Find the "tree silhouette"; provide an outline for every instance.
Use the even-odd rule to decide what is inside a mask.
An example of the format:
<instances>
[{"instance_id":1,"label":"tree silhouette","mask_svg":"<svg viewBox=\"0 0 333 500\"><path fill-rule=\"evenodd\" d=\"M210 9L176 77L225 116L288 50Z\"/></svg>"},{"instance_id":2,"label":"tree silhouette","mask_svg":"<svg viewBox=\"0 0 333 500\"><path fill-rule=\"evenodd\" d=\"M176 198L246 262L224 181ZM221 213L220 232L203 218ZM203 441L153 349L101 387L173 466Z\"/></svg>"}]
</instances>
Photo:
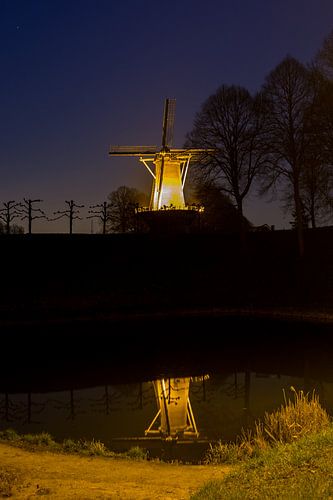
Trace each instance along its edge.
<instances>
[{"instance_id":1,"label":"tree silhouette","mask_svg":"<svg viewBox=\"0 0 333 500\"><path fill-rule=\"evenodd\" d=\"M22 402L20 406L20 418L22 418L24 424L29 424L33 423L36 424L41 422L34 420L33 419L33 415L42 413L46 407L46 402L42 403L37 403L33 401L31 392L27 392L27 399L26 403Z\"/></svg>"},{"instance_id":2,"label":"tree silhouette","mask_svg":"<svg viewBox=\"0 0 333 500\"><path fill-rule=\"evenodd\" d=\"M105 385L103 394L100 398L92 400L90 405L95 412L104 413L108 415L112 412L120 409L119 405L121 402L121 394L112 388L110 389L108 385Z\"/></svg>"},{"instance_id":3,"label":"tree silhouette","mask_svg":"<svg viewBox=\"0 0 333 500\"><path fill-rule=\"evenodd\" d=\"M192 131L187 135L186 146L198 148L213 149L214 151L200 161L198 167L193 169L194 175L205 183L212 181L234 201L238 211L240 224L243 216L243 201L249 192L254 180L258 175L265 159L262 143L263 131L263 120L260 112L261 100L257 98L253 98L244 87L222 85L218 90L205 101L201 109L196 115Z\"/></svg>"},{"instance_id":4,"label":"tree silhouette","mask_svg":"<svg viewBox=\"0 0 333 500\"><path fill-rule=\"evenodd\" d=\"M68 412L67 419L74 420L79 414L86 413L82 410L80 410L81 399L76 399L74 393L74 389L70 389L69 394L69 399L67 402L63 402L58 400L50 400L51 403L54 403L54 408L60 410L64 410Z\"/></svg>"},{"instance_id":5,"label":"tree silhouette","mask_svg":"<svg viewBox=\"0 0 333 500\"><path fill-rule=\"evenodd\" d=\"M62 211L58 211L54 212L54 216L55 215L59 214L59 216L49 220L58 220L64 217L68 217L69 221L69 234L72 234L73 230L73 221L76 219L83 219L78 215L80 211L76 209L84 208L84 205L78 205L72 200L69 201L65 200L65 202L68 206L68 209L66 209Z\"/></svg>"},{"instance_id":6,"label":"tree silhouette","mask_svg":"<svg viewBox=\"0 0 333 500\"><path fill-rule=\"evenodd\" d=\"M299 253L301 257L304 252L303 220L301 190L301 181L311 145L312 137L308 125L307 119L311 114L310 110L314 102L316 90L310 71L302 64L294 58L287 56L267 77L262 92L264 106L267 152L266 183L265 187L266 191L281 182L284 190L291 190L293 195L293 201L296 220Z\"/></svg>"},{"instance_id":7,"label":"tree silhouette","mask_svg":"<svg viewBox=\"0 0 333 500\"><path fill-rule=\"evenodd\" d=\"M327 167L327 165L312 165L307 167L305 173L302 177L301 188L301 193L304 210L306 213L314 229L317 225L317 221L327 223L332 216L332 193L333 183L332 172Z\"/></svg>"},{"instance_id":8,"label":"tree silhouette","mask_svg":"<svg viewBox=\"0 0 333 500\"><path fill-rule=\"evenodd\" d=\"M300 188L303 207L312 227L316 227L318 223L327 223L332 216L333 170L332 171L333 159L333 81L329 81L315 69L312 73L316 90L316 94L314 102L308 112L306 117L307 133L310 137L300 181Z\"/></svg>"},{"instance_id":9,"label":"tree silhouette","mask_svg":"<svg viewBox=\"0 0 333 500\"><path fill-rule=\"evenodd\" d=\"M34 208L34 204L44 201L40 199L35 199L33 200L24 198L24 202L17 205L18 206L17 210L20 214L22 220L28 219L28 234L32 234L32 221L36 219L47 218L45 212L39 208Z\"/></svg>"},{"instance_id":10,"label":"tree silhouette","mask_svg":"<svg viewBox=\"0 0 333 500\"><path fill-rule=\"evenodd\" d=\"M110 202L109 204L108 215L109 219L107 225L108 232L118 232L123 233L135 231L137 226L136 207L147 204L147 196L143 193L139 192L137 189L126 186L121 186L116 190L111 192L108 197Z\"/></svg>"},{"instance_id":11,"label":"tree silhouette","mask_svg":"<svg viewBox=\"0 0 333 500\"><path fill-rule=\"evenodd\" d=\"M328 36L324 40L322 46L318 52L315 59L315 63L319 68L328 78L333 79L333 29Z\"/></svg>"},{"instance_id":12,"label":"tree silhouette","mask_svg":"<svg viewBox=\"0 0 333 500\"><path fill-rule=\"evenodd\" d=\"M17 415L20 408L20 406L18 403L14 403L10 398L9 394L5 392L4 397L4 398L0 400L0 420L4 420L7 422L11 422L18 419L18 415Z\"/></svg>"},{"instance_id":13,"label":"tree silhouette","mask_svg":"<svg viewBox=\"0 0 333 500\"><path fill-rule=\"evenodd\" d=\"M134 401L131 401L129 405L130 406L132 410L141 410L147 405L151 403L155 400L155 395L153 391L153 387L152 384L143 384L142 382L138 384L138 388L139 389L135 390L134 397Z\"/></svg>"},{"instance_id":14,"label":"tree silhouette","mask_svg":"<svg viewBox=\"0 0 333 500\"><path fill-rule=\"evenodd\" d=\"M3 202L3 204L4 208L0 209L0 220L4 223L5 227L6 234L10 234L11 230L11 224L14 219L20 217L20 212L16 209L21 205L13 200L11 200L7 202Z\"/></svg>"},{"instance_id":15,"label":"tree silhouette","mask_svg":"<svg viewBox=\"0 0 333 500\"><path fill-rule=\"evenodd\" d=\"M88 219L98 218L102 225L102 234L106 234L106 232L107 222L111 220L111 217L109 212L110 206L106 201L101 204L99 204L93 205L88 208L92 209L87 211L92 215L87 216L87 220Z\"/></svg>"},{"instance_id":16,"label":"tree silhouette","mask_svg":"<svg viewBox=\"0 0 333 500\"><path fill-rule=\"evenodd\" d=\"M227 232L234 232L239 230L239 214L236 208L229 198L223 191L217 182L211 181L202 182L204 181L200 178L196 178L192 186L192 192L189 197L193 203L200 206L204 206L204 210L200 218L200 223L201 231L206 232L214 232L218 233ZM243 229L249 229L251 225L247 219L242 215L242 225Z\"/></svg>"}]
</instances>

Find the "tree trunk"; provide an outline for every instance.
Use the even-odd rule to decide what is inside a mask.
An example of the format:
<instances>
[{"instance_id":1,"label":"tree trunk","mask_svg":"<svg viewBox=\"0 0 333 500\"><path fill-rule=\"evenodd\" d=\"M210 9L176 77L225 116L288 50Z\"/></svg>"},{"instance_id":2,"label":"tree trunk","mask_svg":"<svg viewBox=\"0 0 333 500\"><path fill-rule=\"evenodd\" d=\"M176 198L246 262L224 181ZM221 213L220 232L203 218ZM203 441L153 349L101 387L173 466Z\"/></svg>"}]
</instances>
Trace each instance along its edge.
<instances>
[{"instance_id":1,"label":"tree trunk","mask_svg":"<svg viewBox=\"0 0 333 500\"><path fill-rule=\"evenodd\" d=\"M237 206L238 220L239 228L240 232L242 232L244 228L243 213L242 199L238 198L240 199L236 199Z\"/></svg>"},{"instance_id":2,"label":"tree trunk","mask_svg":"<svg viewBox=\"0 0 333 500\"><path fill-rule=\"evenodd\" d=\"M303 228L302 209L300 194L299 189L299 179L297 175L295 175L294 182L294 197L296 217L296 225L298 245L298 249L300 258L302 258L304 254L304 232Z\"/></svg>"},{"instance_id":3,"label":"tree trunk","mask_svg":"<svg viewBox=\"0 0 333 500\"><path fill-rule=\"evenodd\" d=\"M28 234L31 234L32 232L32 209L31 202L29 199L28 212Z\"/></svg>"},{"instance_id":4,"label":"tree trunk","mask_svg":"<svg viewBox=\"0 0 333 500\"><path fill-rule=\"evenodd\" d=\"M316 226L315 207L314 194L313 196L312 194L311 199L311 213L310 218L311 216L311 222L312 228L315 228Z\"/></svg>"}]
</instances>

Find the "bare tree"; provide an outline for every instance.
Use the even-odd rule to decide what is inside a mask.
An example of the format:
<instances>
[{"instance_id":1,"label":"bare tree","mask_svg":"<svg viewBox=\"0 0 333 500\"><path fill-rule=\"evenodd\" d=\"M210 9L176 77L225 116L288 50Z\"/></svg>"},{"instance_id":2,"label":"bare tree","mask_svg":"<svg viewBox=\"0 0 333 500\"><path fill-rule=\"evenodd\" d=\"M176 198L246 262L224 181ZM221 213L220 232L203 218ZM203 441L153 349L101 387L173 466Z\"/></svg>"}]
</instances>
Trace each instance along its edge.
<instances>
[{"instance_id":1,"label":"bare tree","mask_svg":"<svg viewBox=\"0 0 333 500\"><path fill-rule=\"evenodd\" d=\"M309 70L294 58L288 56L268 75L262 90L262 100L265 110L266 143L269 149L265 173L265 187L266 191L278 183L282 184L283 188L292 191L300 257L304 254L303 213L301 193L301 182L307 160L310 156L311 134L307 119L310 110L313 105L316 94L316 89Z\"/></svg>"},{"instance_id":2,"label":"bare tree","mask_svg":"<svg viewBox=\"0 0 333 500\"><path fill-rule=\"evenodd\" d=\"M3 204L4 208L0 209L0 220L4 223L5 227L6 234L10 234L11 232L11 224L14 219L20 217L20 212L16 209L19 207L19 203L17 203L13 200L11 200L7 202L3 202Z\"/></svg>"},{"instance_id":3,"label":"bare tree","mask_svg":"<svg viewBox=\"0 0 333 500\"><path fill-rule=\"evenodd\" d=\"M66 216L69 220L69 234L73 234L73 221L76 219L82 219L78 214L80 213L79 209L84 207L84 205L78 205L72 200L69 201L65 200L65 202L68 206L68 209L66 209L62 211L58 211L54 212L54 216L58 214L58 216L49 220L58 220Z\"/></svg>"},{"instance_id":4,"label":"bare tree","mask_svg":"<svg viewBox=\"0 0 333 500\"><path fill-rule=\"evenodd\" d=\"M311 139L308 150L304 169L301 180L301 191L304 207L311 221L312 227L316 227L317 223L327 223L332 216L333 184L333 82L328 79L315 68L312 71L314 83L317 90L315 100L309 111L307 118L308 130Z\"/></svg>"},{"instance_id":5,"label":"bare tree","mask_svg":"<svg viewBox=\"0 0 333 500\"><path fill-rule=\"evenodd\" d=\"M318 52L315 59L315 63L326 77L333 80L333 29L329 35L325 38L322 46Z\"/></svg>"},{"instance_id":6,"label":"bare tree","mask_svg":"<svg viewBox=\"0 0 333 500\"><path fill-rule=\"evenodd\" d=\"M111 192L108 197L109 203L108 218L107 228L108 232L119 232L123 233L128 232L135 231L137 225L136 214L136 209L141 205L147 204L147 196L136 189L125 186L121 186L116 190Z\"/></svg>"},{"instance_id":7,"label":"bare tree","mask_svg":"<svg viewBox=\"0 0 333 500\"><path fill-rule=\"evenodd\" d=\"M305 126L305 133L308 137L307 146L304 150L303 164L301 169L299 181L299 186L302 210L303 227L307 227L310 222L313 229L318 225L327 224L332 216L333 171L332 167L333 163L332 135L331 126L333 126L333 91L331 103L329 102L321 90L319 89L314 105L310 106L304 120ZM288 183L285 187L283 197L286 212L293 213L296 219L295 205L292 184ZM293 220L293 227L297 229L297 220ZM329 117L331 106L332 116Z\"/></svg>"},{"instance_id":8,"label":"bare tree","mask_svg":"<svg viewBox=\"0 0 333 500\"><path fill-rule=\"evenodd\" d=\"M110 221L110 217L111 219L109 212L110 206L106 201L101 204L99 204L93 205L88 208L92 209L87 211L92 215L87 216L87 219L91 219L95 218L99 219L99 220L102 225L102 234L106 234L106 232L107 222Z\"/></svg>"},{"instance_id":9,"label":"bare tree","mask_svg":"<svg viewBox=\"0 0 333 500\"><path fill-rule=\"evenodd\" d=\"M20 214L21 220L28 219L28 234L32 234L32 221L38 219L45 219L46 215L43 210L34 206L36 203L40 203L44 200L38 199L33 200L24 198L23 203L18 204L17 210Z\"/></svg>"},{"instance_id":10,"label":"bare tree","mask_svg":"<svg viewBox=\"0 0 333 500\"><path fill-rule=\"evenodd\" d=\"M204 182L213 180L234 201L238 211L239 221L243 219L243 201L249 192L253 182L261 170L265 158L262 141L263 129L263 115L260 111L261 99L253 98L245 88L234 86L222 85L215 93L209 97L203 105L201 111L196 115L193 129L187 136L186 146L213 149L215 153L210 153L195 170L195 175Z\"/></svg>"},{"instance_id":11,"label":"bare tree","mask_svg":"<svg viewBox=\"0 0 333 500\"><path fill-rule=\"evenodd\" d=\"M317 227L317 224L327 224L332 216L332 197L333 181L331 168L326 164L312 162L314 163L307 163L302 174L300 187L302 203L304 211L310 221L313 228Z\"/></svg>"}]
</instances>

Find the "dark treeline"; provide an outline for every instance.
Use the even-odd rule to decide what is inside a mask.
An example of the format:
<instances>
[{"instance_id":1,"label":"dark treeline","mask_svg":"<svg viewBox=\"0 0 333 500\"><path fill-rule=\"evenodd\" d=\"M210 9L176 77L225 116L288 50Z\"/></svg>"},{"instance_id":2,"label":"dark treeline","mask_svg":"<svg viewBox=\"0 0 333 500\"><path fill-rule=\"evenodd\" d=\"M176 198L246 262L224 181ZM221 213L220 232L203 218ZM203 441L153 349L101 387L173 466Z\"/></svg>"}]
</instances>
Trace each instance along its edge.
<instances>
[{"instance_id":1,"label":"dark treeline","mask_svg":"<svg viewBox=\"0 0 333 500\"><path fill-rule=\"evenodd\" d=\"M297 254L297 234L293 231L246 232L246 252L238 234L171 234L166 237L162 234L111 234L107 235L73 234L71 238L64 234L34 234L28 238L23 235L1 235L1 249L3 262L2 285L0 291L2 323L7 317L19 322L26 316L35 315L37 319L67 316L108 315L113 313L154 312L166 309L239 308L300 308L306 311L332 309L333 277L333 228L316 228L305 232L305 253L301 265Z\"/></svg>"}]
</instances>

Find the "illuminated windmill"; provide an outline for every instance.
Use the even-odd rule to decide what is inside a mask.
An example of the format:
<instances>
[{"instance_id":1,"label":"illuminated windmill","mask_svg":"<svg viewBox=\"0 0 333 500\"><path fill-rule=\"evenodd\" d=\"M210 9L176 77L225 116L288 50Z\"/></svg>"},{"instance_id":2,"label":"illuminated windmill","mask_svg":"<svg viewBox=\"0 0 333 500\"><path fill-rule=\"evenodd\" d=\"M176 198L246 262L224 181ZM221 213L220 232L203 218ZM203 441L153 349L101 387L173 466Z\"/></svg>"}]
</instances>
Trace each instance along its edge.
<instances>
[{"instance_id":1,"label":"illuminated windmill","mask_svg":"<svg viewBox=\"0 0 333 500\"><path fill-rule=\"evenodd\" d=\"M184 187L188 171L190 160L194 157L213 151L205 149L176 149L172 148L176 99L166 99L164 109L162 135L162 148L160 149L156 146L111 146L109 153L112 156L136 156L144 164L153 178L153 182L149 208L150 211L157 211L166 209L179 210L186 210L194 207L187 207L185 203L184 194Z\"/></svg>"}]
</instances>

